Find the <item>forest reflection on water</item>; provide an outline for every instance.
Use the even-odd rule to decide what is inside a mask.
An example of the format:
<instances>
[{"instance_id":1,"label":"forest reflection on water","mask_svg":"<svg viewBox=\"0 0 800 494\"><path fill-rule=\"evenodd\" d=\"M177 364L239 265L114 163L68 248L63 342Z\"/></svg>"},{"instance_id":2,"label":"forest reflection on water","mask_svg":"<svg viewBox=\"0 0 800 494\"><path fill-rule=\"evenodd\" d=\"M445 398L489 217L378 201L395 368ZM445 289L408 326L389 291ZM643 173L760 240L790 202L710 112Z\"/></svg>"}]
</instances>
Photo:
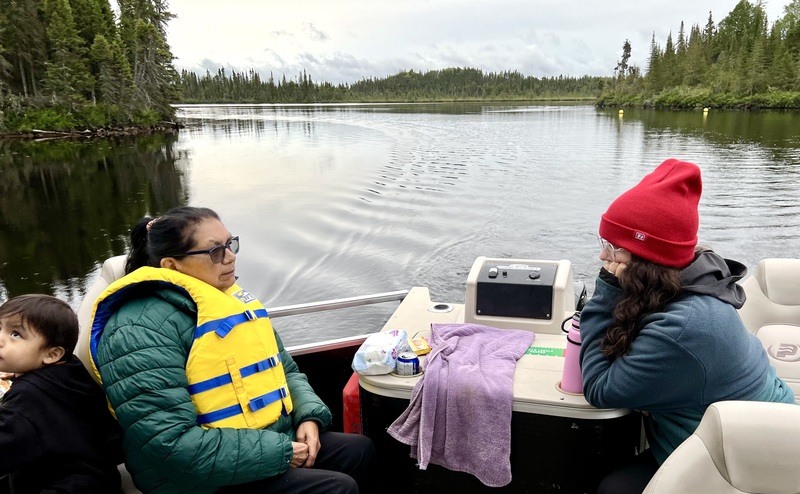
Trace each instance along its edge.
<instances>
[{"instance_id":1,"label":"forest reflection on water","mask_svg":"<svg viewBox=\"0 0 800 494\"><path fill-rule=\"evenodd\" d=\"M105 258L125 252L129 228L139 217L185 203L217 209L229 230L242 237L242 250L236 262L241 284L270 307L423 286L429 287L434 300L462 303L467 272L476 256L572 260L576 278L591 287L598 265L594 236L599 216L612 200L668 156L696 162L703 169L700 239L725 255L751 265L762 257L796 257L800 238L800 138L792 129L800 128L800 115L786 112L668 112L649 110L602 110L579 104L555 105L454 103L438 104L184 106L178 112L186 127L176 134L101 141L0 142L0 299L26 292L55 293L76 307ZM392 308L376 307L281 320L280 331L287 343L299 343L378 330Z\"/></svg>"},{"instance_id":2,"label":"forest reflection on water","mask_svg":"<svg viewBox=\"0 0 800 494\"><path fill-rule=\"evenodd\" d=\"M177 136L166 134L114 140L91 141L49 140L44 142L8 141L0 143L0 170L2 174L0 185L0 261L1 299L29 292L54 294L69 300L75 307L85 291L86 279L111 255L124 253L131 222L146 213L186 202L188 197L184 174L177 164L174 146Z\"/></svg>"}]
</instances>

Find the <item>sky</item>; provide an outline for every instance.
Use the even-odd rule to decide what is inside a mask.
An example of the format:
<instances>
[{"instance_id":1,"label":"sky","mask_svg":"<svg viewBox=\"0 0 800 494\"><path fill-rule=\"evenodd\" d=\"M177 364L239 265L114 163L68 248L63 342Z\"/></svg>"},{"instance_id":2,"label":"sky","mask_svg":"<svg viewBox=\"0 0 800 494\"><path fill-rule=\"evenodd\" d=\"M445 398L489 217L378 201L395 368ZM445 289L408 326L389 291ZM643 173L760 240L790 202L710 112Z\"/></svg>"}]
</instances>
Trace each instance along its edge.
<instances>
[{"instance_id":1,"label":"sky","mask_svg":"<svg viewBox=\"0 0 800 494\"><path fill-rule=\"evenodd\" d=\"M426 71L451 67L469 67L491 72L516 70L526 76L610 76L622 54L623 42L629 39L633 50L629 63L646 70L652 35L663 48L670 31L675 39L683 20L687 34L694 23L704 27L710 11L717 25L738 4L736 0L328 0L169 0L169 10L177 16L168 25L168 39L178 69L215 72L221 67L238 71L254 69L263 75L295 79L305 69L315 82L347 83L370 77L384 78L404 70ZM791 0L765 0L764 4L770 25L784 14L784 8Z\"/></svg>"}]
</instances>

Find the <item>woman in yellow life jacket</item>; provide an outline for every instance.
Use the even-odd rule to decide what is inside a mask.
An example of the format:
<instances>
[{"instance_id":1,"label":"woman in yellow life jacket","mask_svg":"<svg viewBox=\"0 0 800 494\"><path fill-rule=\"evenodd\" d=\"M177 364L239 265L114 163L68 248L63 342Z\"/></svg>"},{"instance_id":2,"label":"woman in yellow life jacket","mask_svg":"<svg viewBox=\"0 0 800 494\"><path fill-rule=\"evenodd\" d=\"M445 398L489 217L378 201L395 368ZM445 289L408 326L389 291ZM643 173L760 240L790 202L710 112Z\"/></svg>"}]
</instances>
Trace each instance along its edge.
<instances>
[{"instance_id":1,"label":"woman in yellow life jacket","mask_svg":"<svg viewBox=\"0 0 800 494\"><path fill-rule=\"evenodd\" d=\"M332 416L286 351L261 302L236 284L235 267L240 238L232 236L213 210L179 206L156 218L143 217L131 231L132 248L126 263L126 276L109 286L94 306L90 344L93 365L125 434L126 465L137 487L145 493L351 493L366 492L375 447L365 436L326 431Z\"/></svg>"}]
</instances>

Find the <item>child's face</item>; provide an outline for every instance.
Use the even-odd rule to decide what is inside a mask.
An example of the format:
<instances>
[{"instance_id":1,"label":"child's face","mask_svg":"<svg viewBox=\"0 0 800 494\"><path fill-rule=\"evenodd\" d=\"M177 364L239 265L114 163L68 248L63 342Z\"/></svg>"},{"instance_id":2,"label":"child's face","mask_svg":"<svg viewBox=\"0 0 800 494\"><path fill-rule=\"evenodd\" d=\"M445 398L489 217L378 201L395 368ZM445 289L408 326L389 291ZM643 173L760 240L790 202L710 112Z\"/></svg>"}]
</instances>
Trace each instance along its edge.
<instances>
[{"instance_id":1,"label":"child's face","mask_svg":"<svg viewBox=\"0 0 800 494\"><path fill-rule=\"evenodd\" d=\"M19 315L12 315L0 319L0 371L19 374L35 370L53 362L52 357L52 348L45 347L44 337L32 329L28 324L24 323Z\"/></svg>"}]
</instances>

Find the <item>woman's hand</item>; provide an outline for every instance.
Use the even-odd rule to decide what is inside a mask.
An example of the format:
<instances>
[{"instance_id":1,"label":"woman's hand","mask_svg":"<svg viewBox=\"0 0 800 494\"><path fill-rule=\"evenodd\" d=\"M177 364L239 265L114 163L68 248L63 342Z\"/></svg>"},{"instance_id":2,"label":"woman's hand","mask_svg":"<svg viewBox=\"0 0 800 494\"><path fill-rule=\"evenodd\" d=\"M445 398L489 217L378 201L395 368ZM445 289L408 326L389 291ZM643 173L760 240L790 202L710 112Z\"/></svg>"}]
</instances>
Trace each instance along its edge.
<instances>
[{"instance_id":1,"label":"woman's hand","mask_svg":"<svg viewBox=\"0 0 800 494\"><path fill-rule=\"evenodd\" d=\"M307 458L301 466L308 468L313 467L318 453L321 446L319 439L319 431L317 422L313 421L305 421L298 426L296 435L298 440L306 445L308 449L307 453Z\"/></svg>"},{"instance_id":2,"label":"woman's hand","mask_svg":"<svg viewBox=\"0 0 800 494\"><path fill-rule=\"evenodd\" d=\"M627 266L627 262L609 262L604 265L604 267L607 271L618 278L620 278Z\"/></svg>"},{"instance_id":3,"label":"woman's hand","mask_svg":"<svg viewBox=\"0 0 800 494\"><path fill-rule=\"evenodd\" d=\"M308 460L309 456L309 450L308 446L304 443L300 442L292 442L293 450L293 457L290 463L291 467L298 468L302 466Z\"/></svg>"}]
</instances>

